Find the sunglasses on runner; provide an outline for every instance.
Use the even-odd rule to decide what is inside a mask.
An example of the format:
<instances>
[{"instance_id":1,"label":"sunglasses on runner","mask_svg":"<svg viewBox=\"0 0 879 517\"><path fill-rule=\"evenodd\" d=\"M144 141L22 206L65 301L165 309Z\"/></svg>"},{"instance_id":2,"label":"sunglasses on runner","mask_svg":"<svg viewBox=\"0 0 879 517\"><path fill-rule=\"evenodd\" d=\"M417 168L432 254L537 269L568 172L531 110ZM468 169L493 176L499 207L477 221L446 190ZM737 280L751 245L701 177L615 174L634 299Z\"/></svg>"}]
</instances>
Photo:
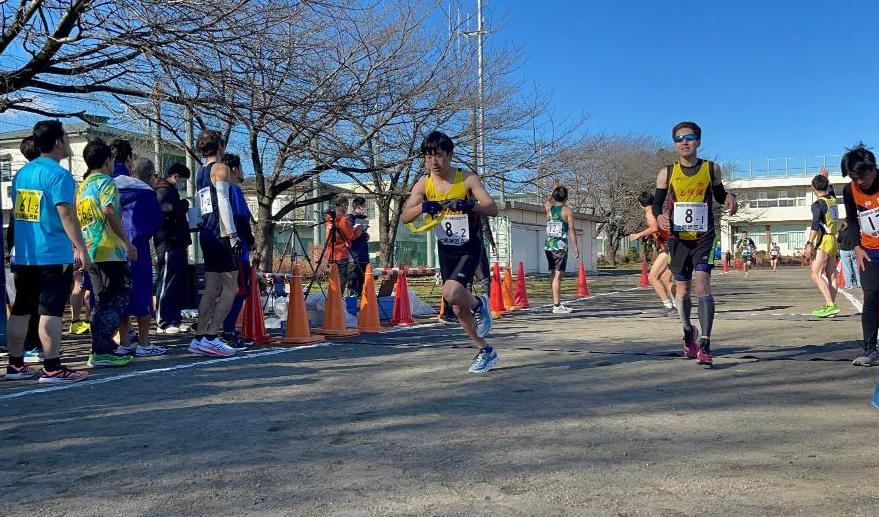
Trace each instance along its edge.
<instances>
[{"instance_id":1,"label":"sunglasses on runner","mask_svg":"<svg viewBox=\"0 0 879 517\"><path fill-rule=\"evenodd\" d=\"M697 140L700 138L695 134L692 133L688 134L680 135L672 137L675 143L679 143L683 141L690 141Z\"/></svg>"}]
</instances>

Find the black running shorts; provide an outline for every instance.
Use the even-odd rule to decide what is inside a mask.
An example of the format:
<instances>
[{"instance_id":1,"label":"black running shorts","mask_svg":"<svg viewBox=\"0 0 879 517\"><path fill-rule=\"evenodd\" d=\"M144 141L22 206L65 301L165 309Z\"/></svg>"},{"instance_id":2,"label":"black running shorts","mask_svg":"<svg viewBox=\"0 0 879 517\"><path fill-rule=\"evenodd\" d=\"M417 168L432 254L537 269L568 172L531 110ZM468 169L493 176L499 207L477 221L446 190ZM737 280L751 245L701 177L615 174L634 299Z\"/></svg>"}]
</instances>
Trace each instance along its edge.
<instances>
[{"instance_id":1,"label":"black running shorts","mask_svg":"<svg viewBox=\"0 0 879 517\"><path fill-rule=\"evenodd\" d=\"M562 250L545 250L545 254L547 259L549 272L558 271L565 272L568 255L567 249Z\"/></svg>"},{"instance_id":2,"label":"black running shorts","mask_svg":"<svg viewBox=\"0 0 879 517\"><path fill-rule=\"evenodd\" d=\"M666 244L670 257L670 267L677 281L690 281L694 270L709 273L713 270L714 247L714 233L709 236L695 240L681 240L677 238L670 239Z\"/></svg>"},{"instance_id":3,"label":"black running shorts","mask_svg":"<svg viewBox=\"0 0 879 517\"><path fill-rule=\"evenodd\" d=\"M73 283L73 264L58 264L56 265L16 265L14 272L14 280L16 291L15 301L10 314L18 316L34 314L49 316L62 317L72 291Z\"/></svg>"},{"instance_id":4,"label":"black running shorts","mask_svg":"<svg viewBox=\"0 0 879 517\"><path fill-rule=\"evenodd\" d=\"M441 274L443 281L454 280L466 287L470 285L479 266L480 262L481 254L470 250L462 253L449 252L441 249L438 254L440 264Z\"/></svg>"},{"instance_id":5,"label":"black running shorts","mask_svg":"<svg viewBox=\"0 0 879 517\"><path fill-rule=\"evenodd\" d=\"M232 249L228 238L217 239L213 234L204 235L208 232L203 229L200 233L200 245L202 250L204 263L204 271L221 273L230 272L237 272L238 268L232 252Z\"/></svg>"}]
</instances>

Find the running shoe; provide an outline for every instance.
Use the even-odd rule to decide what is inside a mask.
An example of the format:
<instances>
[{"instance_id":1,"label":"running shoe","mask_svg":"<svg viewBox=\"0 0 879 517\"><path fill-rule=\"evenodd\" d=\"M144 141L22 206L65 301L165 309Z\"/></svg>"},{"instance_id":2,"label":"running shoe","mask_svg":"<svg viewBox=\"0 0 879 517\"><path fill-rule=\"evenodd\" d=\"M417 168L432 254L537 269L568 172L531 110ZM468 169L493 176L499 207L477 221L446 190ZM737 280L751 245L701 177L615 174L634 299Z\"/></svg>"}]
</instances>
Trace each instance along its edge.
<instances>
[{"instance_id":1,"label":"running shoe","mask_svg":"<svg viewBox=\"0 0 879 517\"><path fill-rule=\"evenodd\" d=\"M78 320L80 321L75 321L70 324L69 330L69 334L80 335L90 332L90 326L89 322Z\"/></svg>"},{"instance_id":2,"label":"running shoe","mask_svg":"<svg viewBox=\"0 0 879 517\"><path fill-rule=\"evenodd\" d=\"M39 375L40 372L26 365L20 367L16 367L12 365L7 365L5 380L24 380L31 379Z\"/></svg>"},{"instance_id":3,"label":"running shoe","mask_svg":"<svg viewBox=\"0 0 879 517\"><path fill-rule=\"evenodd\" d=\"M564 305L556 305L558 306L553 306L552 313L555 314L569 314L569 313L573 312L573 309Z\"/></svg>"},{"instance_id":4,"label":"running shoe","mask_svg":"<svg viewBox=\"0 0 879 517\"><path fill-rule=\"evenodd\" d=\"M121 355L119 356L128 355L134 355L138 347L138 343L132 343L127 346L119 345L118 344L114 355Z\"/></svg>"},{"instance_id":5,"label":"running shoe","mask_svg":"<svg viewBox=\"0 0 879 517\"><path fill-rule=\"evenodd\" d=\"M128 355L100 354L90 354L87 364L90 367L120 367L128 365L133 360L132 356Z\"/></svg>"},{"instance_id":6,"label":"running shoe","mask_svg":"<svg viewBox=\"0 0 879 517\"><path fill-rule=\"evenodd\" d=\"M879 352L875 349L871 349L873 350L865 351L864 355L855 359L852 363L852 365L857 366L863 366L867 367L879 365Z\"/></svg>"},{"instance_id":7,"label":"running shoe","mask_svg":"<svg viewBox=\"0 0 879 517\"><path fill-rule=\"evenodd\" d=\"M193 339L189 346L189 351L195 354L212 357L228 357L235 354L236 350L218 338L209 341L205 336L199 340Z\"/></svg>"},{"instance_id":8,"label":"running shoe","mask_svg":"<svg viewBox=\"0 0 879 517\"><path fill-rule=\"evenodd\" d=\"M457 316L453 314L445 314L440 317L440 322L446 324L459 324L460 322Z\"/></svg>"},{"instance_id":9,"label":"running shoe","mask_svg":"<svg viewBox=\"0 0 879 517\"><path fill-rule=\"evenodd\" d=\"M831 317L834 316L840 312L840 310L838 306L834 304L827 304L821 308L816 310L812 312L812 315L821 318Z\"/></svg>"},{"instance_id":10,"label":"running shoe","mask_svg":"<svg viewBox=\"0 0 879 517\"><path fill-rule=\"evenodd\" d=\"M694 359L698 357L699 347L697 343L699 339L699 330L694 326L692 326L689 335L685 332L684 337L683 353L685 358L690 359Z\"/></svg>"},{"instance_id":11,"label":"running shoe","mask_svg":"<svg viewBox=\"0 0 879 517\"><path fill-rule=\"evenodd\" d=\"M38 347L29 350L25 350L23 354L25 363L39 363L42 355L42 350Z\"/></svg>"},{"instance_id":12,"label":"running shoe","mask_svg":"<svg viewBox=\"0 0 879 517\"><path fill-rule=\"evenodd\" d=\"M152 345L146 346L141 346L139 345L135 347L134 356L139 357L147 357L158 356L166 354L168 350L164 347Z\"/></svg>"},{"instance_id":13,"label":"running shoe","mask_svg":"<svg viewBox=\"0 0 879 517\"><path fill-rule=\"evenodd\" d=\"M696 357L698 364L710 366L713 364L712 357L710 351L710 345L707 341L703 339L700 344Z\"/></svg>"},{"instance_id":14,"label":"running shoe","mask_svg":"<svg viewBox=\"0 0 879 517\"><path fill-rule=\"evenodd\" d=\"M88 372L74 370L62 365L60 369L55 371L48 371L44 369L43 373L38 382L52 384L60 384L77 382L86 380L89 376Z\"/></svg>"},{"instance_id":15,"label":"running shoe","mask_svg":"<svg viewBox=\"0 0 879 517\"><path fill-rule=\"evenodd\" d=\"M492 317L488 297L483 294L476 296L481 302L478 310L472 310L476 321L476 333L479 338L484 337L490 333L492 326Z\"/></svg>"},{"instance_id":16,"label":"running shoe","mask_svg":"<svg viewBox=\"0 0 879 517\"><path fill-rule=\"evenodd\" d=\"M671 310L675 309L675 306L674 306L672 301L670 300L664 300L662 303L665 309Z\"/></svg>"},{"instance_id":17,"label":"running shoe","mask_svg":"<svg viewBox=\"0 0 879 517\"><path fill-rule=\"evenodd\" d=\"M475 357L468 371L471 373L475 373L479 374L486 373L499 362L499 356L493 349L489 352L486 352L486 349L481 349Z\"/></svg>"},{"instance_id":18,"label":"running shoe","mask_svg":"<svg viewBox=\"0 0 879 517\"><path fill-rule=\"evenodd\" d=\"M224 335L222 338L227 344L229 346L237 351L243 351L254 345L254 343L247 340L242 336L236 332L235 333L229 334Z\"/></svg>"}]
</instances>

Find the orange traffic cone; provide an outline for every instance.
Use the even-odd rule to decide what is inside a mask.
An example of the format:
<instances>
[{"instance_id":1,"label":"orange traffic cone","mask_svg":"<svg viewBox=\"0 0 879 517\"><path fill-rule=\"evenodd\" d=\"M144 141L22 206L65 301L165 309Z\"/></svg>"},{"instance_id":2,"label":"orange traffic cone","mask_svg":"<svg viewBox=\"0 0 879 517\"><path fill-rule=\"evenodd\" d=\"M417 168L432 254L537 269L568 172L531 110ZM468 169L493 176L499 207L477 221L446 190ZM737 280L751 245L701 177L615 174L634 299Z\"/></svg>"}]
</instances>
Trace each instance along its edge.
<instances>
[{"instance_id":1,"label":"orange traffic cone","mask_svg":"<svg viewBox=\"0 0 879 517\"><path fill-rule=\"evenodd\" d=\"M397 290L393 310L393 315L391 320L391 324L397 326L410 326L415 324L411 311L411 306L409 296L408 284L406 274L406 266L401 264L399 268L400 272L397 281Z\"/></svg>"},{"instance_id":2,"label":"orange traffic cone","mask_svg":"<svg viewBox=\"0 0 879 517\"><path fill-rule=\"evenodd\" d=\"M251 283L249 295L245 302L243 322L243 336L257 345L263 345L271 342L272 338L266 333L261 299L259 289L259 284L256 277L256 272L253 268L251 271Z\"/></svg>"},{"instance_id":3,"label":"orange traffic cone","mask_svg":"<svg viewBox=\"0 0 879 517\"><path fill-rule=\"evenodd\" d=\"M525 275L523 262L521 260L518 264L517 279L514 300L517 306L521 308L529 308L530 306L527 296L526 280Z\"/></svg>"},{"instance_id":4,"label":"orange traffic cone","mask_svg":"<svg viewBox=\"0 0 879 517\"><path fill-rule=\"evenodd\" d=\"M490 293L490 301L492 316L495 318L499 317L507 311L504 305L500 275L499 263L495 262L493 268Z\"/></svg>"},{"instance_id":5,"label":"orange traffic cone","mask_svg":"<svg viewBox=\"0 0 879 517\"><path fill-rule=\"evenodd\" d=\"M838 260L837 263L836 273L837 279L837 285L838 289L844 289L846 284L845 281L845 277L843 269L841 260Z\"/></svg>"},{"instance_id":6,"label":"orange traffic cone","mask_svg":"<svg viewBox=\"0 0 879 517\"><path fill-rule=\"evenodd\" d=\"M506 309L509 311L519 309L514 299L513 284L510 264L508 264L503 273L502 290L502 298Z\"/></svg>"},{"instance_id":7,"label":"orange traffic cone","mask_svg":"<svg viewBox=\"0 0 879 517\"><path fill-rule=\"evenodd\" d=\"M647 264L646 257L642 259L642 269L641 276L639 284L640 287L648 287L650 286L649 282Z\"/></svg>"},{"instance_id":8,"label":"orange traffic cone","mask_svg":"<svg viewBox=\"0 0 879 517\"><path fill-rule=\"evenodd\" d=\"M364 333L379 333L384 331L380 324L378 312L378 304L376 294L373 266L368 264L365 273L365 279L362 290L360 302L360 309L358 315L358 329Z\"/></svg>"},{"instance_id":9,"label":"orange traffic cone","mask_svg":"<svg viewBox=\"0 0 879 517\"><path fill-rule=\"evenodd\" d=\"M586 297L590 296L590 295L586 278L585 267L583 259L580 260L578 276L577 295L579 297Z\"/></svg>"},{"instance_id":10,"label":"orange traffic cone","mask_svg":"<svg viewBox=\"0 0 879 517\"><path fill-rule=\"evenodd\" d=\"M285 335L281 338L281 342L285 344L307 344L324 341L326 337L319 335L312 335L309 328L308 320L300 273L298 266L294 266L292 278L289 287L288 310Z\"/></svg>"},{"instance_id":11,"label":"orange traffic cone","mask_svg":"<svg viewBox=\"0 0 879 517\"><path fill-rule=\"evenodd\" d=\"M722 268L723 273L728 273L729 271L729 264L727 260L725 259L723 259L723 270Z\"/></svg>"},{"instance_id":12,"label":"orange traffic cone","mask_svg":"<svg viewBox=\"0 0 879 517\"><path fill-rule=\"evenodd\" d=\"M359 335L360 331L356 329L350 329L346 327L345 320L345 309L337 266L334 262L330 267L330 273L329 284L325 306L323 326L315 330L321 334L333 337L349 337Z\"/></svg>"}]
</instances>

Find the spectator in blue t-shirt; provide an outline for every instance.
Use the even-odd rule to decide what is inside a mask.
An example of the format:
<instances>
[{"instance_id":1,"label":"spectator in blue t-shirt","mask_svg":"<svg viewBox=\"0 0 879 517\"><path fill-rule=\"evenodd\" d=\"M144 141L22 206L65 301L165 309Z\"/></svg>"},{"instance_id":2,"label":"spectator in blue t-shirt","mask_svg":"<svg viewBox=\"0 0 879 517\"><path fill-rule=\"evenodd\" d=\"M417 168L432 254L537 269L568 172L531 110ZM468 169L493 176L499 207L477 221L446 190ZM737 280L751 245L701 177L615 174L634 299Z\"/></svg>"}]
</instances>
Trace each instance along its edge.
<instances>
[{"instance_id":1,"label":"spectator in blue t-shirt","mask_svg":"<svg viewBox=\"0 0 879 517\"><path fill-rule=\"evenodd\" d=\"M6 380L21 380L36 377L39 372L24 364L23 349L30 314L40 313L40 334L44 353L43 374L39 381L45 383L66 383L84 380L88 373L75 371L61 365L60 346L63 313L71 293L73 278L74 256L83 269L91 264L75 212L75 183L70 172L60 165L60 161L72 155L69 138L58 120L39 121L33 128L34 143L41 156L22 167L13 178L11 193L14 219L14 244L16 256L15 281L16 295L8 325L8 342L9 362L6 373Z\"/></svg>"}]
</instances>

